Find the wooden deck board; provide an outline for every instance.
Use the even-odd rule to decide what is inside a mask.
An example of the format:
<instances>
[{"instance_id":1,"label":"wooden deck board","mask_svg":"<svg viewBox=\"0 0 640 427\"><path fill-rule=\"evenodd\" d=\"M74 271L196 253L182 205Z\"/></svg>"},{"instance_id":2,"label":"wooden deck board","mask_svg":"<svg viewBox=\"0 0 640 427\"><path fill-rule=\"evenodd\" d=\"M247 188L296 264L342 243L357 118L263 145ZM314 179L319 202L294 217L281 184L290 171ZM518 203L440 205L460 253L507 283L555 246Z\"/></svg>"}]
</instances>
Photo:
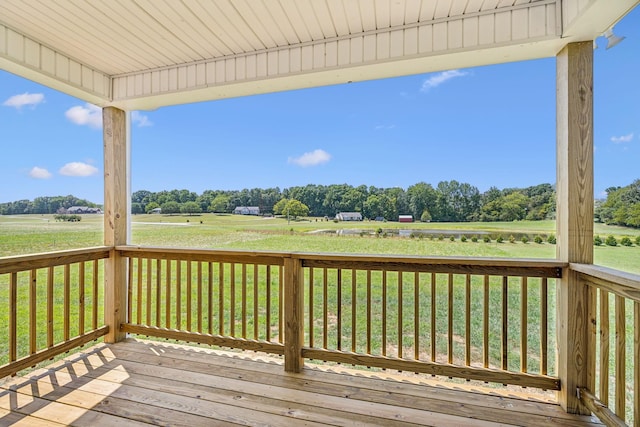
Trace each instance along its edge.
<instances>
[{"instance_id":1,"label":"wooden deck board","mask_svg":"<svg viewBox=\"0 0 640 427\"><path fill-rule=\"evenodd\" d=\"M472 391L462 386L436 386L412 379L389 380L393 375L384 373L376 374L337 367L332 368L308 366L299 374L284 373L282 362L276 358L248 353L233 353L159 342L129 340L113 345L100 344L22 377L17 377L0 382L0 425L82 425L250 425L325 426L371 425L398 426L425 425L449 426L542 425L552 424L581 426L597 424L595 417L565 415L558 405L497 392L490 394Z\"/></svg>"}]
</instances>

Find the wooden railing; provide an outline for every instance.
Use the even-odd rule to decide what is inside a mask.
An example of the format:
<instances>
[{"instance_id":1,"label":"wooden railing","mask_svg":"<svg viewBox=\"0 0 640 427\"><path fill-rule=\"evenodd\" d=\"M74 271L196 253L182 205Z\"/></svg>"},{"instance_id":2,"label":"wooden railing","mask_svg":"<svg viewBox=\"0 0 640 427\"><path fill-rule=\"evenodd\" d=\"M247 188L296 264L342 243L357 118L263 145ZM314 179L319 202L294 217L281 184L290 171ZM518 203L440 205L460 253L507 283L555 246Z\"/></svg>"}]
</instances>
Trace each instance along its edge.
<instances>
[{"instance_id":1,"label":"wooden railing","mask_svg":"<svg viewBox=\"0 0 640 427\"><path fill-rule=\"evenodd\" d=\"M14 374L24 369L83 345L108 333L102 312L103 295L104 295L101 260L109 257L109 247L92 248L23 256L0 258L0 355L0 378Z\"/></svg>"},{"instance_id":2,"label":"wooden railing","mask_svg":"<svg viewBox=\"0 0 640 427\"><path fill-rule=\"evenodd\" d=\"M579 273L580 280L590 288L589 294L588 317L591 323L589 331L587 368L588 385L585 389L579 390L581 401L602 420L609 425L623 425L625 421L631 425L640 426L640 347L640 276L593 265L571 264L570 268Z\"/></svg>"},{"instance_id":3,"label":"wooden railing","mask_svg":"<svg viewBox=\"0 0 640 427\"><path fill-rule=\"evenodd\" d=\"M122 246L116 248L128 261L128 322L120 328L129 333L283 354L286 369L298 371L304 358L446 376L554 390L559 389L559 380L547 371L554 366L553 313L554 286L550 285L566 265L555 261L299 254L294 253L209 251Z\"/></svg>"},{"instance_id":4,"label":"wooden railing","mask_svg":"<svg viewBox=\"0 0 640 427\"><path fill-rule=\"evenodd\" d=\"M243 252L120 247L121 256L128 258L128 322L120 327L125 332L277 354L283 354L283 276L284 256L276 254Z\"/></svg>"}]
</instances>

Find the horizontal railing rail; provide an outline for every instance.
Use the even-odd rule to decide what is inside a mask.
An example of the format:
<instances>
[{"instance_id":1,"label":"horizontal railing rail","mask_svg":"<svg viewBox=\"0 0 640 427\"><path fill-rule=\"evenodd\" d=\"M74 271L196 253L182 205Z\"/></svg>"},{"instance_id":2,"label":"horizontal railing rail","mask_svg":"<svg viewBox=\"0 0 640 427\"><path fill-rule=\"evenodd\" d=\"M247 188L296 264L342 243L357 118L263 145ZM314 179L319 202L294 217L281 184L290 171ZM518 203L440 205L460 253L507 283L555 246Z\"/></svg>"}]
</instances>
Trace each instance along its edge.
<instances>
[{"instance_id":1,"label":"horizontal railing rail","mask_svg":"<svg viewBox=\"0 0 640 427\"><path fill-rule=\"evenodd\" d=\"M92 248L0 258L0 304L4 307L0 311L0 378L10 375L81 346L106 334L108 330L102 313L104 297L103 260L110 256L110 249L106 247Z\"/></svg>"},{"instance_id":2,"label":"horizontal railing rail","mask_svg":"<svg viewBox=\"0 0 640 427\"><path fill-rule=\"evenodd\" d=\"M588 387L579 394L584 404L591 409L595 408L604 415L598 415L602 419L617 420L621 423L627 422L631 425L640 426L640 347L640 275L623 272L604 267L584 264L571 264L570 268L578 273L581 281L589 287L588 318L592 324L589 328L587 371L588 379Z\"/></svg>"},{"instance_id":3,"label":"horizontal railing rail","mask_svg":"<svg viewBox=\"0 0 640 427\"><path fill-rule=\"evenodd\" d=\"M269 352L287 356L423 373L554 390L559 389L559 379L548 372L553 368L553 328L554 286L550 285L567 265L553 260L517 260L474 258L416 257L199 250L121 246L116 248L122 256L128 258L128 321L120 327L124 332L237 348Z\"/></svg>"}]
</instances>

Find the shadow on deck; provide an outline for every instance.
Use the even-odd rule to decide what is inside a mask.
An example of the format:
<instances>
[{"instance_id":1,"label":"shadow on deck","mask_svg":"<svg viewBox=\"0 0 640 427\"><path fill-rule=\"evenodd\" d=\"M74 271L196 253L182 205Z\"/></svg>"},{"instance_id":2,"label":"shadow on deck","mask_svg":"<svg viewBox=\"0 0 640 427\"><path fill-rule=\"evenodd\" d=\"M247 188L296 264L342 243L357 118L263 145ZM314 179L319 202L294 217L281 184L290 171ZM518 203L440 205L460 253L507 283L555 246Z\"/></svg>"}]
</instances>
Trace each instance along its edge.
<instances>
[{"instance_id":1,"label":"shadow on deck","mask_svg":"<svg viewBox=\"0 0 640 427\"><path fill-rule=\"evenodd\" d=\"M411 425L453 426L500 425L585 425L600 424L596 418L566 414L558 405L542 400L526 399L515 392L474 389L465 385L421 381L415 377L346 369L339 366L328 367L309 363L300 375L284 373L281 359L247 353L234 353L166 343L129 339L116 345L98 344L53 364L20 377L9 378L0 384L0 425L76 425L81 426L140 425L200 426L223 425L271 425L275 426L360 425L406 426Z\"/></svg>"}]
</instances>

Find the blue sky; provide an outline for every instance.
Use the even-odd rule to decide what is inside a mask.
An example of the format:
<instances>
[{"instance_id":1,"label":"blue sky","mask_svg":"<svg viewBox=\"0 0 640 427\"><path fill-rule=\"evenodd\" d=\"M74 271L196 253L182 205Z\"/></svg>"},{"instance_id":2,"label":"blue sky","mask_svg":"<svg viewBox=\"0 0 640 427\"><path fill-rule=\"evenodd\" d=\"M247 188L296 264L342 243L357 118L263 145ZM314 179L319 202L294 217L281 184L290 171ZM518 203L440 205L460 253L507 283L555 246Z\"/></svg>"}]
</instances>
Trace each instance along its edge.
<instances>
[{"instance_id":1,"label":"blue sky","mask_svg":"<svg viewBox=\"0 0 640 427\"><path fill-rule=\"evenodd\" d=\"M555 58L459 70L171 107L133 114L132 139L132 190L158 191L184 188L199 193L207 189L282 188L310 184L344 184L404 188L421 181L434 185L446 179L467 182L485 191L490 187L521 187L555 182ZM98 108L0 70L0 202L70 194L98 203L103 201L103 183L101 113ZM640 176L640 7L615 26L616 33L627 38L613 49L605 50L606 40L600 37L594 54L595 154L595 193L600 197L609 186L626 186Z\"/></svg>"}]
</instances>

